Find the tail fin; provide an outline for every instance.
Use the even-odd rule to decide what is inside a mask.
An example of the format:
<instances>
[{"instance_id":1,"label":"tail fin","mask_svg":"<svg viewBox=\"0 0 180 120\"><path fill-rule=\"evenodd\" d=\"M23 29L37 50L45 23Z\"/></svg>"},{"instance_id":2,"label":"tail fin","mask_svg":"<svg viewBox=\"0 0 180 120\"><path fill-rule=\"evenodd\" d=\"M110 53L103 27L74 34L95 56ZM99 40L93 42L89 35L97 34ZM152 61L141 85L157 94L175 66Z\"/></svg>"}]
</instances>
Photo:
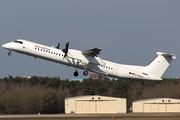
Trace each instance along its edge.
<instances>
[{"instance_id":1,"label":"tail fin","mask_svg":"<svg viewBox=\"0 0 180 120\"><path fill-rule=\"evenodd\" d=\"M145 74L150 74L160 78L166 70L170 64L173 59L176 59L176 56L172 54L168 54L160 52L157 52L157 54L158 56L144 68L142 72Z\"/></svg>"}]
</instances>

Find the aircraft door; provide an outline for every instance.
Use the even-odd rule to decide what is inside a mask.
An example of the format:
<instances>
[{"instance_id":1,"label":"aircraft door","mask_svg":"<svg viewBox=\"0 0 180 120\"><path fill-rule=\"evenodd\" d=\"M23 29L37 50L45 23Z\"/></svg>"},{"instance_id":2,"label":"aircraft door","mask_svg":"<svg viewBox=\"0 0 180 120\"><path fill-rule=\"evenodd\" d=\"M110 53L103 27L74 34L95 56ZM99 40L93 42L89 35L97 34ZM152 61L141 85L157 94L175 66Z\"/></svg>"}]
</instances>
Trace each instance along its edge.
<instances>
[{"instance_id":1,"label":"aircraft door","mask_svg":"<svg viewBox=\"0 0 180 120\"><path fill-rule=\"evenodd\" d=\"M27 52L31 52L32 50L32 45L33 44L29 43L28 44Z\"/></svg>"},{"instance_id":2,"label":"aircraft door","mask_svg":"<svg viewBox=\"0 0 180 120\"><path fill-rule=\"evenodd\" d=\"M113 75L117 75L118 69L118 68L115 64L113 71Z\"/></svg>"}]
</instances>

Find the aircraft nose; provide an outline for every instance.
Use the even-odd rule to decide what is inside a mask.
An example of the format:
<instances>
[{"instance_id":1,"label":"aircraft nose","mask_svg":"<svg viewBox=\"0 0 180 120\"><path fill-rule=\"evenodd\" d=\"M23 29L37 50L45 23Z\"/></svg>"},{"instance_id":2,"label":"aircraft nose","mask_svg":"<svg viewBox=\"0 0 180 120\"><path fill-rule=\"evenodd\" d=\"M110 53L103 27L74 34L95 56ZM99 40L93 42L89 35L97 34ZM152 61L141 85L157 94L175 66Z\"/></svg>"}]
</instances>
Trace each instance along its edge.
<instances>
[{"instance_id":1,"label":"aircraft nose","mask_svg":"<svg viewBox=\"0 0 180 120\"><path fill-rule=\"evenodd\" d=\"M3 44L2 47L6 49L11 49L11 44L9 43L5 43L7 44Z\"/></svg>"}]
</instances>

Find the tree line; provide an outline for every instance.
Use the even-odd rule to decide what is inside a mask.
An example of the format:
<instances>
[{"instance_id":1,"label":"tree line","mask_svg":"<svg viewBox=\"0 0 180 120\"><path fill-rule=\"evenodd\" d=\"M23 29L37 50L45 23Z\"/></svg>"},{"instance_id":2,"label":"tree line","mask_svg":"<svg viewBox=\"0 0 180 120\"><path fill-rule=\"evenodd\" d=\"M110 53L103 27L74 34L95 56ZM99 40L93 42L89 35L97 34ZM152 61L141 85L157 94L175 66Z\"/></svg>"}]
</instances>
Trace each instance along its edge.
<instances>
[{"instance_id":1,"label":"tree line","mask_svg":"<svg viewBox=\"0 0 180 120\"><path fill-rule=\"evenodd\" d=\"M70 97L88 95L98 95L114 97L127 98L127 107L131 106L133 101L136 100L154 98L163 98L163 97L180 99L180 79L174 79L170 78L168 79L164 79L161 81L156 81L134 80L127 80L121 79L115 80L111 80L108 78L104 78L100 77L97 79L93 79L91 78L83 80L82 82L76 81L63 80L58 77L51 78L49 77L40 77L34 76L29 79L24 79L20 77L14 77L9 74L9 77L1 78L0 81L0 113L7 114L32 114L43 113L47 114L58 113L64 113L64 100L66 97Z\"/></svg>"}]
</instances>

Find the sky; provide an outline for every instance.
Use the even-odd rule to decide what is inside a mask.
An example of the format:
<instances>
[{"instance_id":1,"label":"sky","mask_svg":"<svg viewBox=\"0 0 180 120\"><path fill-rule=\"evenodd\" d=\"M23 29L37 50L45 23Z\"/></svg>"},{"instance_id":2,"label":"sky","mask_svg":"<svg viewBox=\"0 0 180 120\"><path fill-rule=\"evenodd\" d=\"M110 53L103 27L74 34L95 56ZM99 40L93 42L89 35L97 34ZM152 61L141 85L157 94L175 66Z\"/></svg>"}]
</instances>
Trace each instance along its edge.
<instances>
[{"instance_id":1,"label":"sky","mask_svg":"<svg viewBox=\"0 0 180 120\"><path fill-rule=\"evenodd\" d=\"M174 54L178 57L171 64L162 77L169 78L180 77L180 62L179 58L180 54L180 0L101 0L26 0L0 0L0 45L19 39L23 39L49 46L55 46L60 42L61 44L60 49L64 48L66 42L70 41L69 48L83 51L98 47L98 48L102 48L99 57L106 60L122 64L145 66L156 57L156 52L162 52ZM0 46L0 78L8 77L10 75L15 76L26 76L59 77L62 79L73 79L74 68L40 59L36 59L32 57L13 52L12 51L12 56L8 56L8 51ZM78 70L79 74L78 78L89 78L83 76L83 70Z\"/></svg>"}]
</instances>

